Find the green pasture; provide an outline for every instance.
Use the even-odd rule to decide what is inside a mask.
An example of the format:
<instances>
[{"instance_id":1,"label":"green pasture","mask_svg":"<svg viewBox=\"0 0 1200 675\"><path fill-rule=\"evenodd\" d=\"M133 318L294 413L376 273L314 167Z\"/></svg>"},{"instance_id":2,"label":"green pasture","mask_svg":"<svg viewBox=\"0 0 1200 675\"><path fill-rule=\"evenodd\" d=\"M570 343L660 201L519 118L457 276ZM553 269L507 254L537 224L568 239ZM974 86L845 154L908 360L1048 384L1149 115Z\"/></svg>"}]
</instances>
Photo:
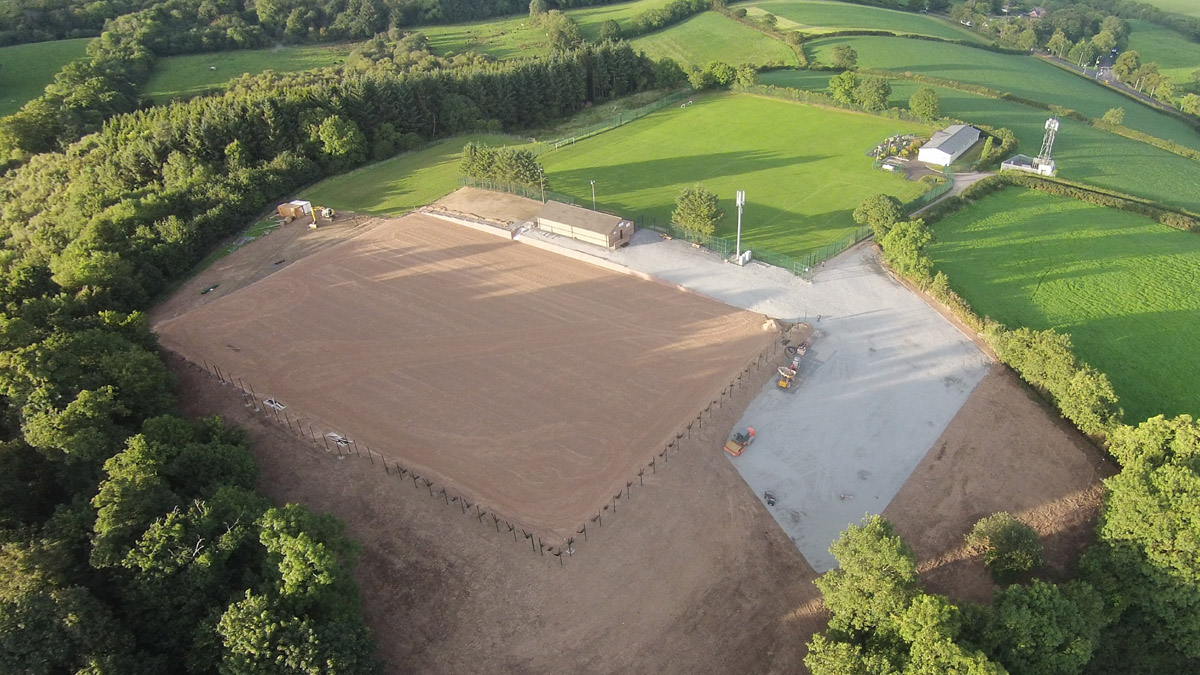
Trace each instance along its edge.
<instances>
[{"instance_id":1,"label":"green pasture","mask_svg":"<svg viewBox=\"0 0 1200 675\"><path fill-rule=\"evenodd\" d=\"M1165 11L1177 13L1192 16L1200 17L1200 5L1194 0L1141 0L1141 1L1159 8Z\"/></svg>"},{"instance_id":2,"label":"green pasture","mask_svg":"<svg viewBox=\"0 0 1200 675\"><path fill-rule=\"evenodd\" d=\"M256 75L270 69L277 72L294 72L335 65L345 59L355 47L350 44L343 45L279 47L269 49L239 50L165 57L158 60L151 76L143 88L143 94L161 103L176 98L192 96L223 87L228 82L244 74Z\"/></svg>"},{"instance_id":3,"label":"green pasture","mask_svg":"<svg viewBox=\"0 0 1200 675\"><path fill-rule=\"evenodd\" d=\"M991 88L1025 98L1076 110L1091 118L1099 118L1110 108L1121 107L1125 109L1125 126L1196 149L1200 150L1200 134L1183 122L1135 101L1103 86L1031 56L1004 54L953 44L897 38L867 36L831 38L813 41L806 46L809 54L826 63L831 59L829 53L836 44L848 44L856 50L860 67L927 75Z\"/></svg>"},{"instance_id":4,"label":"green pasture","mask_svg":"<svg viewBox=\"0 0 1200 675\"><path fill-rule=\"evenodd\" d=\"M415 29L427 36L434 51L442 55L476 51L501 61L510 58L544 55L549 52L545 34L526 14L512 17L444 26L423 26ZM637 0L613 5L567 10L566 14L576 21L584 38L592 41L598 37L601 26L605 21L614 20L624 29L634 17L643 12L669 4L670 0Z\"/></svg>"},{"instance_id":5,"label":"green pasture","mask_svg":"<svg viewBox=\"0 0 1200 675\"><path fill-rule=\"evenodd\" d=\"M86 46L92 38L81 38L19 45L0 48L0 116L12 114L27 102L41 95L46 86L53 82L55 74L68 63L86 57Z\"/></svg>"},{"instance_id":6,"label":"green pasture","mask_svg":"<svg viewBox=\"0 0 1200 675\"><path fill-rule=\"evenodd\" d=\"M1062 119L1054 150L1061 177L1135 195L1178 207L1200 212L1200 195L1193 186L1200 169L1199 162L1068 119ZM1018 152L1035 155L1040 147L1048 112L1013 102L993 99L949 88L931 87L940 94L943 115L970 122L1011 129L1019 138ZM778 70L760 74L760 81L765 84L825 91L831 74L812 71ZM909 98L915 90L926 85L897 78L891 81L893 91L889 106L907 107Z\"/></svg>"},{"instance_id":7,"label":"green pasture","mask_svg":"<svg viewBox=\"0 0 1200 675\"><path fill-rule=\"evenodd\" d=\"M1007 325L1057 330L1071 334L1079 358L1109 375L1129 423L1157 415L1200 414L1200 361L1192 357L1200 351L1200 293L1196 293L1200 264L1200 235L1168 228L1141 216L1035 191L1009 187L935 224L929 252L937 269L946 273L952 285L981 316L988 316Z\"/></svg>"},{"instance_id":8,"label":"green pasture","mask_svg":"<svg viewBox=\"0 0 1200 675\"><path fill-rule=\"evenodd\" d=\"M1176 83L1185 84L1191 82L1191 73L1200 67L1200 44L1193 42L1179 33L1145 21L1129 20L1131 29L1127 51L1138 51L1142 63L1155 62L1159 64L1159 71Z\"/></svg>"},{"instance_id":9,"label":"green pasture","mask_svg":"<svg viewBox=\"0 0 1200 675\"><path fill-rule=\"evenodd\" d=\"M631 40L632 47L655 59L670 57L684 67L692 66L701 67L712 61L721 61L732 65L755 64L799 65L796 55L788 45L715 12L704 12L663 30Z\"/></svg>"},{"instance_id":10,"label":"green pasture","mask_svg":"<svg viewBox=\"0 0 1200 675\"><path fill-rule=\"evenodd\" d=\"M753 17L769 13L777 17L777 26L781 29L796 29L808 33L823 33L842 30L859 29L883 30L981 42L977 34L960 26L935 17L918 13L824 0L753 0L736 6L746 8L749 15Z\"/></svg>"},{"instance_id":11,"label":"green pasture","mask_svg":"<svg viewBox=\"0 0 1200 675\"><path fill-rule=\"evenodd\" d=\"M673 106L601 135L541 156L553 189L574 196L578 203L590 204L593 180L598 208L663 224L669 221L676 196L681 188L698 182L717 194L727 215L718 225L718 234L733 234L736 228L735 190L746 190L747 200L743 222L743 246L796 255L847 236L856 228L850 212L866 197L883 192L907 201L923 193L927 186L872 168L871 159L864 154L882 139L899 132L929 133L929 128L879 118L739 94L719 94L696 97L687 107Z\"/></svg>"},{"instance_id":12,"label":"green pasture","mask_svg":"<svg viewBox=\"0 0 1200 675\"><path fill-rule=\"evenodd\" d=\"M512 137L500 135L477 134L454 137L437 142L423 149L398 156L351 172L326 179L296 196L323 206L376 215L400 214L434 201L457 189L460 175L459 165L461 150L466 143L473 141L493 146L510 145L521 142Z\"/></svg>"}]
</instances>

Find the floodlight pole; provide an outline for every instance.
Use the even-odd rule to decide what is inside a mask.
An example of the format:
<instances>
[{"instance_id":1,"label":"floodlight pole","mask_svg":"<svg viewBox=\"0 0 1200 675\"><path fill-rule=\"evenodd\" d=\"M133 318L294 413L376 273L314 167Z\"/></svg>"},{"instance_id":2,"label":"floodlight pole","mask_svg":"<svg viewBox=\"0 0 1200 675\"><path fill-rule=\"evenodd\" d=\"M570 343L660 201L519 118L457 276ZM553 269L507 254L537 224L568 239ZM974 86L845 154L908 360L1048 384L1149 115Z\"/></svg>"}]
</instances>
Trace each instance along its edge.
<instances>
[{"instance_id":1,"label":"floodlight pole","mask_svg":"<svg viewBox=\"0 0 1200 675\"><path fill-rule=\"evenodd\" d=\"M546 201L545 195L544 180L544 173L543 169L540 165L538 168L539 176L539 182L541 190L541 194L542 202L545 203Z\"/></svg>"},{"instance_id":2,"label":"floodlight pole","mask_svg":"<svg viewBox=\"0 0 1200 675\"><path fill-rule=\"evenodd\" d=\"M741 228L743 208L745 201L745 192L739 189L736 193L736 203L738 211L737 237L736 239L735 260L740 263L740 250Z\"/></svg>"},{"instance_id":3,"label":"floodlight pole","mask_svg":"<svg viewBox=\"0 0 1200 675\"><path fill-rule=\"evenodd\" d=\"M595 180L590 180L592 195L593 206L593 210L596 210L595 185Z\"/></svg>"}]
</instances>

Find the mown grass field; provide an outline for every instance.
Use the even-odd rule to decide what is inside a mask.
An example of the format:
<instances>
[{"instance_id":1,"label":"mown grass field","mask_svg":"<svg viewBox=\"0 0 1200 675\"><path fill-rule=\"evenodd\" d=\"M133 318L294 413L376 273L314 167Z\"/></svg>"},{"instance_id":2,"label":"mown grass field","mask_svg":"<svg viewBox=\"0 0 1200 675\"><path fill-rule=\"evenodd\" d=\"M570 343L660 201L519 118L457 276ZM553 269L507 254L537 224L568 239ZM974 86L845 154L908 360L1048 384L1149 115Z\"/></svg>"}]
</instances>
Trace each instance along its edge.
<instances>
[{"instance_id":1,"label":"mown grass field","mask_svg":"<svg viewBox=\"0 0 1200 675\"><path fill-rule=\"evenodd\" d=\"M754 64L798 65L796 54L787 45L715 12L702 13L663 30L633 39L631 44L635 50L642 51L652 58L670 57L685 68L689 66L702 67L711 61L722 61L731 65Z\"/></svg>"},{"instance_id":2,"label":"mown grass field","mask_svg":"<svg viewBox=\"0 0 1200 675\"><path fill-rule=\"evenodd\" d=\"M797 29L807 33L824 33L832 31L851 29L873 29L967 40L979 42L981 38L974 32L934 17L917 13L825 0L754 0L746 3L740 3L735 7L745 7L751 16L772 13L778 18L778 27L784 29Z\"/></svg>"},{"instance_id":3,"label":"mown grass field","mask_svg":"<svg viewBox=\"0 0 1200 675\"><path fill-rule=\"evenodd\" d=\"M340 45L283 47L267 49L239 50L167 57L157 60L153 73L143 88L144 94L157 102L164 102L176 98L187 97L222 88L227 82L244 74L256 75L270 69L277 72L295 72L334 65L345 59L354 48L353 43Z\"/></svg>"},{"instance_id":4,"label":"mown grass field","mask_svg":"<svg viewBox=\"0 0 1200 675\"><path fill-rule=\"evenodd\" d=\"M302 198L323 206L377 215L400 214L438 199L458 188L459 164L462 147L468 142L473 141L493 146L520 144L519 140L508 136L479 134L454 137L437 142L423 149L408 153L344 174L326 179L302 193Z\"/></svg>"},{"instance_id":5,"label":"mown grass field","mask_svg":"<svg viewBox=\"0 0 1200 675\"><path fill-rule=\"evenodd\" d=\"M855 229L850 212L865 198L883 191L906 201L926 191L926 186L874 169L865 153L886 136L899 132L929 132L919 126L868 116L737 94L717 94L698 97L687 107L672 106L627 125L541 157L553 189L573 196L581 203L590 204L593 179L598 207L630 217L640 215L664 224L669 220L676 196L682 188L699 182L717 195L727 215L718 226L718 234L733 234L736 229L735 190L746 190L747 200L743 222L743 247L762 248L793 255L839 240Z\"/></svg>"},{"instance_id":6,"label":"mown grass field","mask_svg":"<svg viewBox=\"0 0 1200 675\"><path fill-rule=\"evenodd\" d=\"M91 38L79 38L11 46L0 48L0 116L12 114L27 102L41 95L45 87L54 81L54 75L69 62L84 58L86 47Z\"/></svg>"},{"instance_id":7,"label":"mown grass field","mask_svg":"<svg viewBox=\"0 0 1200 675\"><path fill-rule=\"evenodd\" d=\"M1079 357L1109 375L1130 423L1158 414L1200 414L1200 361L1193 357L1200 352L1200 293L1196 292L1200 268L1200 235L1166 227L1140 216L1029 190L1009 188L933 225L935 237L929 251L937 269L946 272L953 286L979 313L1010 325L1070 332Z\"/></svg>"},{"instance_id":8,"label":"mown grass field","mask_svg":"<svg viewBox=\"0 0 1200 675\"><path fill-rule=\"evenodd\" d=\"M1149 145L1115 135L1070 119L1063 119L1054 150L1060 176L1135 195L1200 212L1200 193L1194 188L1195 178L1200 172L1200 163ZM1037 154L1048 115L1045 111L1012 102L993 99L948 88L933 87L941 97L943 114L958 119L1013 130L1020 142L1019 152ZM760 80L765 84L825 91L831 74L812 71L779 70L760 74ZM891 81L893 92L888 105L907 108L909 98L915 90L926 85L903 79Z\"/></svg>"},{"instance_id":9,"label":"mown grass field","mask_svg":"<svg viewBox=\"0 0 1200 675\"><path fill-rule=\"evenodd\" d=\"M427 36L434 51L443 54L477 51L499 60L517 57L537 56L548 53L545 34L526 14L511 17L444 26L425 26L414 28ZM643 12L669 4L670 0L637 0L637 1L605 6L569 10L565 13L576 21L584 38L592 41L598 37L601 26L606 20L614 20L624 29L634 17Z\"/></svg>"},{"instance_id":10,"label":"mown grass field","mask_svg":"<svg viewBox=\"0 0 1200 675\"><path fill-rule=\"evenodd\" d=\"M1137 51L1143 63L1155 62L1160 65L1159 71L1171 78L1174 82L1182 84L1191 82L1191 73L1200 67L1200 44L1189 40L1181 34L1145 21L1129 20L1131 29L1127 51Z\"/></svg>"},{"instance_id":11,"label":"mown grass field","mask_svg":"<svg viewBox=\"0 0 1200 675\"><path fill-rule=\"evenodd\" d=\"M856 50L860 67L915 73L984 86L1019 96L1076 110L1091 118L1100 118L1109 108L1125 108L1125 126L1200 150L1200 134L1184 123L1093 82L1030 56L1002 54L953 44L884 37L843 37L812 41L807 47L809 54L828 64L830 51L836 44L848 44Z\"/></svg>"},{"instance_id":12,"label":"mown grass field","mask_svg":"<svg viewBox=\"0 0 1200 675\"><path fill-rule=\"evenodd\" d=\"M1162 10L1187 15L1200 17L1200 5L1193 0L1141 0L1149 4L1158 7Z\"/></svg>"}]
</instances>

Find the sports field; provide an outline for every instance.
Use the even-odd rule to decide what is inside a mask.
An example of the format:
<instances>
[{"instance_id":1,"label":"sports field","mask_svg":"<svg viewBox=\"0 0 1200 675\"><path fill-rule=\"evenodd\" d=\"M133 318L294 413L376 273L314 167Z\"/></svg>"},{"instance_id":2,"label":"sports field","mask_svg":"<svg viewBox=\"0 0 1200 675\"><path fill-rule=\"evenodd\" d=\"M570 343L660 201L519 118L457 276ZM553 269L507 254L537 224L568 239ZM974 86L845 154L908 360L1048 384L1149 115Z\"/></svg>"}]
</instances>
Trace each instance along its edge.
<instances>
[{"instance_id":1,"label":"sports field","mask_svg":"<svg viewBox=\"0 0 1200 675\"><path fill-rule=\"evenodd\" d=\"M348 210L376 215L399 214L429 203L457 189L460 175L459 165L461 150L466 143L473 141L493 146L509 145L521 142L509 136L479 134L455 137L436 142L420 150L402 154L390 159L344 174L325 179L304 192L305 198L315 203L341 210Z\"/></svg>"},{"instance_id":2,"label":"sports field","mask_svg":"<svg viewBox=\"0 0 1200 675\"><path fill-rule=\"evenodd\" d=\"M213 364L257 393L284 403L288 421L312 426L317 437L337 432L440 486L522 526L565 539L623 489L714 400L778 339L779 331L765 317L683 291L420 214L398 220L387 221L280 270L262 280L156 326L163 345L195 363Z\"/></svg>"},{"instance_id":3,"label":"sports field","mask_svg":"<svg viewBox=\"0 0 1200 675\"><path fill-rule=\"evenodd\" d=\"M991 88L1025 98L1076 110L1091 118L1100 118L1109 108L1120 107L1125 109L1125 126L1196 149L1200 149L1200 134L1184 123L1088 80L1030 56L1002 54L960 45L907 39L868 36L831 38L814 41L807 45L808 54L826 63L830 61L830 52L836 44L848 44L858 52L858 66L928 75Z\"/></svg>"},{"instance_id":4,"label":"sports field","mask_svg":"<svg viewBox=\"0 0 1200 675\"><path fill-rule=\"evenodd\" d=\"M1180 207L1200 211L1200 194L1194 188L1194 177L1200 166L1196 161L1068 119L1063 118L1054 150L1061 176ZM971 122L1012 129L1019 139L1018 152L1036 153L1041 144L1048 112L1009 101L997 100L953 89L933 87L941 97L943 115ZM811 71L778 70L759 75L762 83L821 91L826 89L830 74ZM907 107L909 98L916 89L926 86L909 80L891 80L893 91L889 104L894 107Z\"/></svg>"},{"instance_id":5,"label":"sports field","mask_svg":"<svg viewBox=\"0 0 1200 675\"><path fill-rule=\"evenodd\" d=\"M824 33L837 30L860 29L886 30L901 33L908 33L974 41L982 41L979 35L969 30L934 17L918 13L824 0L755 0L735 7L746 7L751 16L772 13L778 18L778 27L785 29L797 29L807 33Z\"/></svg>"},{"instance_id":6,"label":"sports field","mask_svg":"<svg viewBox=\"0 0 1200 675\"><path fill-rule=\"evenodd\" d=\"M164 57L157 60L152 75L143 88L143 94L160 103L175 98L186 97L221 88L228 82L244 74L256 75L265 71L290 72L307 70L334 65L344 60L355 47L350 44L314 47L306 46L277 47L268 49L238 50Z\"/></svg>"},{"instance_id":7,"label":"sports field","mask_svg":"<svg viewBox=\"0 0 1200 675\"><path fill-rule=\"evenodd\" d=\"M53 82L55 74L68 63L85 57L86 46L92 38L81 38L11 46L0 48L0 116L12 114L28 101L42 94L45 87Z\"/></svg>"},{"instance_id":8,"label":"sports field","mask_svg":"<svg viewBox=\"0 0 1200 675\"><path fill-rule=\"evenodd\" d=\"M1156 62L1159 66L1159 72L1168 76L1175 82L1181 84L1191 84L1191 73L1200 67L1200 43L1193 42L1179 33L1145 21L1130 20L1131 31L1129 37L1127 51L1138 51L1142 63Z\"/></svg>"},{"instance_id":9,"label":"sports field","mask_svg":"<svg viewBox=\"0 0 1200 675\"><path fill-rule=\"evenodd\" d=\"M498 60L541 55L549 52L545 33L525 13L517 16L444 26L422 26L415 29L427 36L434 51L443 54L477 51ZM636 1L604 6L566 10L566 14L577 23L584 38L590 41L597 39L602 24L609 20L615 21L624 29L637 14L667 5L672 0L636 0Z\"/></svg>"},{"instance_id":10,"label":"sports field","mask_svg":"<svg viewBox=\"0 0 1200 675\"><path fill-rule=\"evenodd\" d=\"M591 181L595 181L597 207L630 216L641 215L663 224L669 221L679 189L698 182L717 194L727 215L718 226L718 233L731 234L736 230L735 191L746 190L747 200L743 222L743 244L795 255L835 241L856 229L850 214L864 198L884 191L906 201L924 192L927 186L873 168L865 153L886 137L899 132L929 133L919 125L744 95L720 94L698 97L687 107L672 106L632 123L541 157L555 190L575 196L579 203L591 203Z\"/></svg>"},{"instance_id":11,"label":"sports field","mask_svg":"<svg viewBox=\"0 0 1200 675\"><path fill-rule=\"evenodd\" d=\"M1200 414L1200 361L1192 357L1200 351L1200 295L1196 289L1200 270L1200 235L1166 227L1140 216L1030 190L1009 188L935 224L934 241L928 249L937 269L947 273L953 286L979 313L1012 326L1059 330L1071 334L1079 357L1109 375L1130 424L1157 414Z\"/></svg>"},{"instance_id":12,"label":"sports field","mask_svg":"<svg viewBox=\"0 0 1200 675\"><path fill-rule=\"evenodd\" d=\"M798 65L798 58L788 45L715 12L705 12L662 30L631 40L632 47L656 59L667 57L672 58L686 69L690 66L702 67L713 61L720 61L733 65L756 64Z\"/></svg>"}]
</instances>

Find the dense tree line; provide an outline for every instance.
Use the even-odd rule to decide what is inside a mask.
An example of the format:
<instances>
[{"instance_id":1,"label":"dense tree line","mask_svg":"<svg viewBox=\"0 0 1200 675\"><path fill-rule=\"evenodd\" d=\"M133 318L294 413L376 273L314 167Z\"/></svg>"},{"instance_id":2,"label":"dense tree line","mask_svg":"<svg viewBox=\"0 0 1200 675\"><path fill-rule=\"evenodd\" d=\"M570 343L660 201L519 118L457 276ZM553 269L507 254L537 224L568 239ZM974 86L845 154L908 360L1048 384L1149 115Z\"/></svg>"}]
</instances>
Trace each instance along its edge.
<instances>
[{"instance_id":1,"label":"dense tree line","mask_svg":"<svg viewBox=\"0 0 1200 675\"><path fill-rule=\"evenodd\" d=\"M343 39L356 37L364 38L395 27L468 21L523 12L529 4L524 0L259 0L255 2L240 0L189 0L185 3L165 3L161 0L117 0L106 2L82 0L11 0L0 6L0 45L98 35L109 21L133 13L173 5L171 20L191 22L196 30L216 36L226 30L244 34L237 39L258 40L260 35L271 40L293 38ZM548 0L549 7L562 9L607 4L619 0Z\"/></svg>"},{"instance_id":2,"label":"dense tree line","mask_svg":"<svg viewBox=\"0 0 1200 675\"><path fill-rule=\"evenodd\" d=\"M399 74L386 67L345 74L298 73L283 87L272 77L242 80L229 93L115 116L100 130L60 152L39 154L0 181L0 521L0 671L59 673L369 673L377 670L350 573L356 552L335 521L297 506L273 507L251 489L257 470L241 433L212 419L195 425L172 416L172 382L141 309L210 250L274 200L320 177L363 163L373 148L406 139L430 139L464 131L481 119L505 129L529 126L576 111L586 103L652 86L653 65L624 46L610 45L512 64Z\"/></svg>"}]
</instances>

